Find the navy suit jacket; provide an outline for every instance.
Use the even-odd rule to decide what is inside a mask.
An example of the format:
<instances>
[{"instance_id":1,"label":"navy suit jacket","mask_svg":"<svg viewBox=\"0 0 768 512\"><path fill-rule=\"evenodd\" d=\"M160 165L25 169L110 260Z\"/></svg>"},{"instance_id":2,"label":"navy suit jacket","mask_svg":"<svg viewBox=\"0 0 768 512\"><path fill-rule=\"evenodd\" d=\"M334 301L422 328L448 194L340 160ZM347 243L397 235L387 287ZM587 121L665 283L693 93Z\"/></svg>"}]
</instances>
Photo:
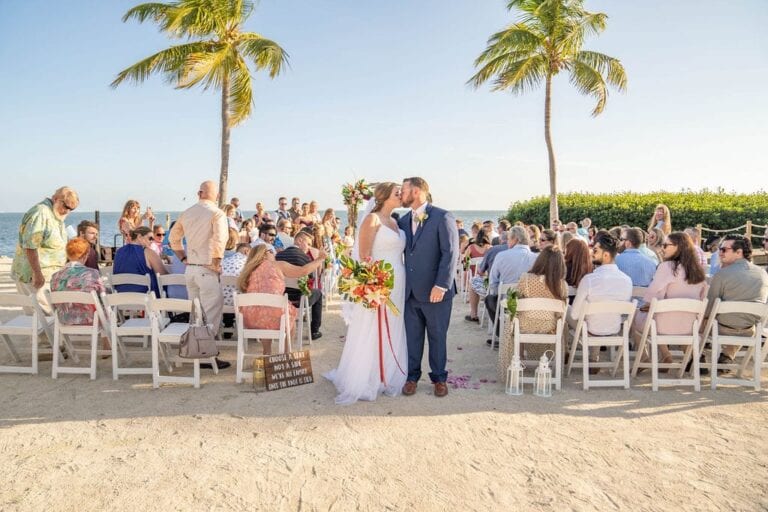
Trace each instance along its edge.
<instances>
[{"instance_id":1,"label":"navy suit jacket","mask_svg":"<svg viewBox=\"0 0 768 512\"><path fill-rule=\"evenodd\" d=\"M450 300L455 293L455 275L459 257L459 247L458 234L454 216L446 210L428 204L425 211L427 217L422 224L418 226L416 233L412 234L412 211L399 218L399 226L407 235L404 261L407 275L405 296L407 301L411 294L420 302L429 302L429 294L435 285L447 289L444 300Z\"/></svg>"}]
</instances>

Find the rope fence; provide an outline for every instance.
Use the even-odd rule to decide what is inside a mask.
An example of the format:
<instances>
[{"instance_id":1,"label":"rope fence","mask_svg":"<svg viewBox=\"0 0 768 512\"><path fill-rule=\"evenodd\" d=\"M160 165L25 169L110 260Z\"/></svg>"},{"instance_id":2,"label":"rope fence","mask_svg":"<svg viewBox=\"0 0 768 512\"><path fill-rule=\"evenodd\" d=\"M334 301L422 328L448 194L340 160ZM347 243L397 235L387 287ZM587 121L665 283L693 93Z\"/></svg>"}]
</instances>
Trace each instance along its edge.
<instances>
[{"instance_id":1,"label":"rope fence","mask_svg":"<svg viewBox=\"0 0 768 512\"><path fill-rule=\"evenodd\" d=\"M768 226L764 225L754 224L751 220L747 220L745 224L734 228L724 229L718 230L704 227L701 223L696 225L697 230L703 235L705 232L716 234L738 232L744 229L744 236L751 239L756 238L762 238L764 234L753 234L753 230L764 230L768 229Z\"/></svg>"}]
</instances>

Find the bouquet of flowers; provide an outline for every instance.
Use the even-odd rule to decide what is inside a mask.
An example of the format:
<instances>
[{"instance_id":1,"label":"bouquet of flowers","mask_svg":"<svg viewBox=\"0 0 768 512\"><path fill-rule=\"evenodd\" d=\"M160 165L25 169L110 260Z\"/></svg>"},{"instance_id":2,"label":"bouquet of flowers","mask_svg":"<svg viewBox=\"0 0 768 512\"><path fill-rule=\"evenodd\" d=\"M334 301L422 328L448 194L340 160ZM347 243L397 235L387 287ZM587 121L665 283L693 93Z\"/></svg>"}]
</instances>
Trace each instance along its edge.
<instances>
[{"instance_id":1,"label":"bouquet of flowers","mask_svg":"<svg viewBox=\"0 0 768 512\"><path fill-rule=\"evenodd\" d=\"M346 256L340 256L341 274L338 281L339 292L344 299L361 305L368 309L377 309L383 306L387 307L397 316L400 312L390 298L394 283L394 271L392 265L381 260L369 262L355 260Z\"/></svg>"},{"instance_id":2,"label":"bouquet of flowers","mask_svg":"<svg viewBox=\"0 0 768 512\"><path fill-rule=\"evenodd\" d=\"M372 195L372 191L369 185L365 182L364 178L354 183L347 183L342 188L342 193L344 204L348 206L352 205L357 206L364 200L370 199Z\"/></svg>"},{"instance_id":3,"label":"bouquet of flowers","mask_svg":"<svg viewBox=\"0 0 768 512\"><path fill-rule=\"evenodd\" d=\"M298 278L297 282L298 284L298 288L302 295L306 296L310 296L311 292L309 288L308 277L309 276L305 276Z\"/></svg>"}]
</instances>

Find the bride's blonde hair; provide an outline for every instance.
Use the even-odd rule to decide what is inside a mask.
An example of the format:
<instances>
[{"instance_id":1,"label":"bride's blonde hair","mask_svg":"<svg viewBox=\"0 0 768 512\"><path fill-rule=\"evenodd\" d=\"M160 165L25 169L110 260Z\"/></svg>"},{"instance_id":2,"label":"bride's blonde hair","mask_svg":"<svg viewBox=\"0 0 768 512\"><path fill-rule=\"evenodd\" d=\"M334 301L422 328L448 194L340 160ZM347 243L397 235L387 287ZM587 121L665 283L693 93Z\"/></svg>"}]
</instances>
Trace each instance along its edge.
<instances>
[{"instance_id":1,"label":"bride's blonde hair","mask_svg":"<svg viewBox=\"0 0 768 512\"><path fill-rule=\"evenodd\" d=\"M391 196L393 189L399 185L394 182L382 182L377 184L373 192L375 204L371 212L377 212L381 210L383 206L386 201Z\"/></svg>"}]
</instances>

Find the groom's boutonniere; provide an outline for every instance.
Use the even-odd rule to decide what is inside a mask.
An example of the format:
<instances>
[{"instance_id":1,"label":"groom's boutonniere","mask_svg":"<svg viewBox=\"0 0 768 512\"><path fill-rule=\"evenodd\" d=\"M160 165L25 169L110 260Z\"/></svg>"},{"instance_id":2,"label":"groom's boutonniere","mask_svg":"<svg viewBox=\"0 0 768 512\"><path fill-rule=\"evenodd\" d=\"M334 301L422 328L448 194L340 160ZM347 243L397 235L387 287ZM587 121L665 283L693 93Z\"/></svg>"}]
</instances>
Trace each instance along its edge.
<instances>
[{"instance_id":1,"label":"groom's boutonniere","mask_svg":"<svg viewBox=\"0 0 768 512\"><path fill-rule=\"evenodd\" d=\"M419 226L422 226L424 222L428 219L429 215L425 212L422 213L416 216L416 221Z\"/></svg>"}]
</instances>

